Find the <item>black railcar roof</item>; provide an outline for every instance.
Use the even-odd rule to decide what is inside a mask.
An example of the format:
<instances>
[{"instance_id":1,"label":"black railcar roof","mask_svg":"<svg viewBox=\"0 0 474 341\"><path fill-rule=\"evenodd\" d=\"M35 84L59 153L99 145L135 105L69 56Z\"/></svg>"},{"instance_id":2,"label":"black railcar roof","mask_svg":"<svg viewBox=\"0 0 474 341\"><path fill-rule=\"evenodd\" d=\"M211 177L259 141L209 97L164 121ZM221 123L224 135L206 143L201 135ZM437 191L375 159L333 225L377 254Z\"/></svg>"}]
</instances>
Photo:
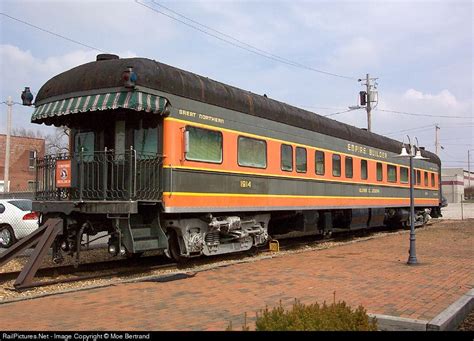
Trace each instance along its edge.
<instances>
[{"instance_id":1,"label":"black railcar roof","mask_svg":"<svg viewBox=\"0 0 474 341\"><path fill-rule=\"evenodd\" d=\"M81 65L54 77L44 84L38 93L35 104L47 103L49 98L98 89L119 87L123 86L122 73L127 67L132 67L137 75L136 85L150 88L237 111L317 132L388 151L399 153L401 148L401 142L345 124L299 108L195 74L152 60L144 58L127 58L96 61ZM422 151L422 155L439 165L440 161L437 155L427 151Z\"/></svg>"}]
</instances>

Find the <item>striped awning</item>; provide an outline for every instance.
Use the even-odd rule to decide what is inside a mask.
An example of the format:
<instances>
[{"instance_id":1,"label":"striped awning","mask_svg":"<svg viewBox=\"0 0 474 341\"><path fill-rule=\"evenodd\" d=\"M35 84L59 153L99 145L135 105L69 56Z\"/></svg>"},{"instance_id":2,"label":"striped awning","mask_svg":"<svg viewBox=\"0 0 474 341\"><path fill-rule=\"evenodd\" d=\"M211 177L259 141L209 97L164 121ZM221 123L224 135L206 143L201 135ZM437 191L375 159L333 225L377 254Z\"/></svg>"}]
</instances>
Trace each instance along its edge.
<instances>
[{"instance_id":1,"label":"striped awning","mask_svg":"<svg viewBox=\"0 0 474 341\"><path fill-rule=\"evenodd\" d=\"M139 91L123 91L121 92L116 92L67 98L43 104L36 107L32 115L32 122L39 121L48 118L90 111L124 108L159 114L163 112L166 106L167 102L166 98L159 96L146 93Z\"/></svg>"}]
</instances>

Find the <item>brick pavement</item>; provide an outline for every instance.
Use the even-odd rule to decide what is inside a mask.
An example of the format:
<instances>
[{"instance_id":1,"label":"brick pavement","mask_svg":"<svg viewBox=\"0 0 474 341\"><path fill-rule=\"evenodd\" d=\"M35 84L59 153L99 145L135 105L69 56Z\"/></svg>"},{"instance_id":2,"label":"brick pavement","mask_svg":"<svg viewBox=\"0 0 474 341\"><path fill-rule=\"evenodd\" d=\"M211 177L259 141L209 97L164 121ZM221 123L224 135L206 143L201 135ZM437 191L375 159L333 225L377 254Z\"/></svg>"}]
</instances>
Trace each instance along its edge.
<instances>
[{"instance_id":1,"label":"brick pavement","mask_svg":"<svg viewBox=\"0 0 474 341\"><path fill-rule=\"evenodd\" d=\"M228 266L197 273L194 277L178 281L130 283L4 304L0 305L3 330L224 330L231 320L235 330L240 329L245 311L251 323L255 318L255 312L266 306L274 306L281 300L283 305L290 306L296 297L304 303L323 302L332 302L334 290L337 300L344 300L353 307L361 304L371 313L389 315L426 320L430 320L474 286L474 219L459 229L443 223L417 231L417 254L420 266L406 266L409 244L408 233L387 235L383 237L322 250L312 251Z\"/></svg>"}]
</instances>

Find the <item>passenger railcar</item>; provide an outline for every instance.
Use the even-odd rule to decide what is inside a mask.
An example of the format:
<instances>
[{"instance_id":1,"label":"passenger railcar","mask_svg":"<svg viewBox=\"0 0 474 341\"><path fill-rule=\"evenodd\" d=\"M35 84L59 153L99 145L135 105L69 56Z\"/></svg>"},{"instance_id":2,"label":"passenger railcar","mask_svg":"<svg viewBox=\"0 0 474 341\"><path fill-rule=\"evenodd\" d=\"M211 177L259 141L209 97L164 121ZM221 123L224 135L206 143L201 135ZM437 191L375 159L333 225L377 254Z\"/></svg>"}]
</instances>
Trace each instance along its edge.
<instances>
[{"instance_id":1,"label":"passenger railcar","mask_svg":"<svg viewBox=\"0 0 474 341\"><path fill-rule=\"evenodd\" d=\"M55 240L55 257L59 258L61 251L79 252L82 235L106 231L110 234L109 252L139 254L145 251L158 250L176 259L241 251L264 244L272 237L309 234L329 234L335 231L405 223L409 220L409 178L408 161L398 157L402 143L295 107L151 60L142 58L121 59L113 55L99 55L96 61L76 67L49 80L38 92L32 122L71 128L70 154L48 156L38 161L35 209L42 212L42 223L53 217L63 220L62 231ZM415 202L417 222L422 223L431 215L440 215L440 158L422 149L425 160L415 160Z\"/></svg>"}]
</instances>

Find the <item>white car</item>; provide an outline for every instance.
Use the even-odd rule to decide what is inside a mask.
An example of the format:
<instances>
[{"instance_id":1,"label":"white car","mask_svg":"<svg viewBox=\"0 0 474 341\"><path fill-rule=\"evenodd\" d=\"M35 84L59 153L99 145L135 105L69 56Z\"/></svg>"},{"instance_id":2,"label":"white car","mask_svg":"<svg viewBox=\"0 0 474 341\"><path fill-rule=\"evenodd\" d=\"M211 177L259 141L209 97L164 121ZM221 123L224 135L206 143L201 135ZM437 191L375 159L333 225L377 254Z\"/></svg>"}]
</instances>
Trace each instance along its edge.
<instances>
[{"instance_id":1,"label":"white car","mask_svg":"<svg viewBox=\"0 0 474 341\"><path fill-rule=\"evenodd\" d=\"M14 244L18 240L28 235L34 231L39 227L39 217L37 212L32 211L32 201L27 199L4 199L0 201L0 248L7 248Z\"/></svg>"}]
</instances>

